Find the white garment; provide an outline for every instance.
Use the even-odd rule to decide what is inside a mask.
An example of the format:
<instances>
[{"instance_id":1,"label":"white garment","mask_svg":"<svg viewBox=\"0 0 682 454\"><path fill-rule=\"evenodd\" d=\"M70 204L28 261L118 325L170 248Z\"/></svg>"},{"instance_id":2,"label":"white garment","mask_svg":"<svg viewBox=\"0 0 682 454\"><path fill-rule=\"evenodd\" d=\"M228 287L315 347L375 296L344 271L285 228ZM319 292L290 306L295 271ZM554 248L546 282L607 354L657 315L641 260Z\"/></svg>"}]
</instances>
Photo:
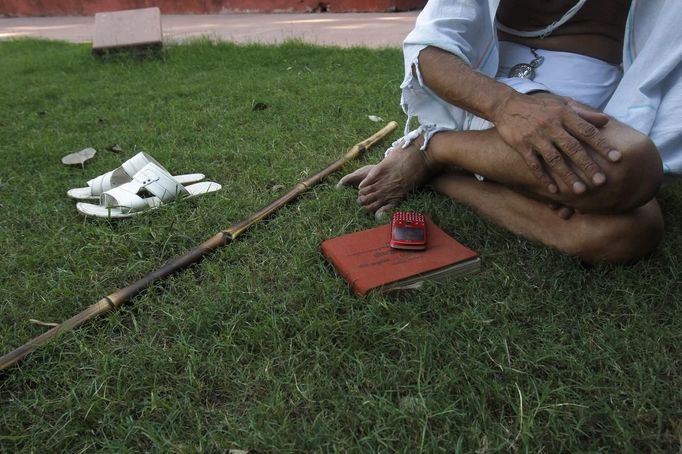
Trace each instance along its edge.
<instances>
[{"instance_id":1,"label":"white garment","mask_svg":"<svg viewBox=\"0 0 682 454\"><path fill-rule=\"evenodd\" d=\"M682 0L633 0L626 28L624 54L623 58L624 76L616 91L603 111L646 135L656 144L663 161L665 174L678 177L682 175Z\"/></svg>"},{"instance_id":2,"label":"white garment","mask_svg":"<svg viewBox=\"0 0 682 454\"><path fill-rule=\"evenodd\" d=\"M682 177L682 26L682 0L633 0L627 23L624 51L624 75L614 94L604 108L604 112L649 136L657 146L663 160L665 173ZM408 141L418 133L427 131L427 141L433 133L443 130L465 130L470 126L471 114L447 103L425 86L418 65L418 55L427 46L438 47L458 56L475 69L492 78L496 76L499 68L499 47L494 26L494 17L500 0L430 0L419 15L414 29L404 40L405 78L401 86L402 92L401 104L408 118L404 132ZM419 117L420 129L409 134L411 118ZM412 67L417 68L417 78L413 76Z\"/></svg>"},{"instance_id":3,"label":"white garment","mask_svg":"<svg viewBox=\"0 0 682 454\"><path fill-rule=\"evenodd\" d=\"M498 43L499 49L499 66L495 79L525 94L539 88L561 96L567 96L596 109L602 110L617 87L622 77L622 71L619 65L613 65L598 59L574 53L536 49L534 53L545 60L535 70L535 78L531 80L517 77L509 79L508 75L513 66L517 64L530 62L535 56L529 47L516 43L502 41ZM537 88L532 87L538 84Z\"/></svg>"}]
</instances>

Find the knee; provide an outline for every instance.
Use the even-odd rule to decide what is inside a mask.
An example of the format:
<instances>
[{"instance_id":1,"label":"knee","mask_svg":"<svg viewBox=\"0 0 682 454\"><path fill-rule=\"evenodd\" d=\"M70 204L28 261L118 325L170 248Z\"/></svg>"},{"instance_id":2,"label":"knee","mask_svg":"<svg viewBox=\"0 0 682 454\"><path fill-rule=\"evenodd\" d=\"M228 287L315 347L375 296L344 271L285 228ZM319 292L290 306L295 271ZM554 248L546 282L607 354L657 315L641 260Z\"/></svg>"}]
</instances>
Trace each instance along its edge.
<instances>
[{"instance_id":1,"label":"knee","mask_svg":"<svg viewBox=\"0 0 682 454\"><path fill-rule=\"evenodd\" d=\"M634 131L628 131L629 139L620 145L623 156L620 162L611 165L611 171L604 189L608 206L607 211L617 213L626 213L644 205L654 197L659 188L663 178L662 160L655 144L646 136Z\"/></svg>"},{"instance_id":2,"label":"knee","mask_svg":"<svg viewBox=\"0 0 682 454\"><path fill-rule=\"evenodd\" d=\"M656 194L663 178L663 170L661 158L657 148L653 142L645 135L613 120L613 124L609 123L603 130L604 134L614 147L621 151L622 157L619 162L613 163L597 155L594 156L608 177L605 185L594 187L586 193L581 195L569 195L567 200L561 200L560 202L584 212L595 213L628 213L650 201Z\"/></svg>"},{"instance_id":3,"label":"knee","mask_svg":"<svg viewBox=\"0 0 682 454\"><path fill-rule=\"evenodd\" d=\"M664 224L660 209L655 199L627 214L617 215L610 221L597 225L588 226L586 230L594 233L573 245L573 249L570 253L589 263L618 263L622 264L631 263L651 253L662 240L664 232Z\"/></svg>"},{"instance_id":4,"label":"knee","mask_svg":"<svg viewBox=\"0 0 682 454\"><path fill-rule=\"evenodd\" d=\"M629 211L638 207L642 206L654 197L659 188L663 178L662 160L655 144L646 136L640 134L638 139L629 143L623 155L624 175L621 181L621 203L616 206L619 211Z\"/></svg>"}]
</instances>

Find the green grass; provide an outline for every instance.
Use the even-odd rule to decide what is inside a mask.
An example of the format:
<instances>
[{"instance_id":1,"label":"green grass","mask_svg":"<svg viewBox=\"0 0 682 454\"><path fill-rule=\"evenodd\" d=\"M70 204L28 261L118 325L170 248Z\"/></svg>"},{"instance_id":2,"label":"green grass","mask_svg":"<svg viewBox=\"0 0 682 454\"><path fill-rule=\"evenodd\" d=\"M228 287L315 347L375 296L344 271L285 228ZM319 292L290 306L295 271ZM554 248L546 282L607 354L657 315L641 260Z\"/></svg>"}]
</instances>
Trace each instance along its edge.
<instances>
[{"instance_id":1,"label":"green grass","mask_svg":"<svg viewBox=\"0 0 682 454\"><path fill-rule=\"evenodd\" d=\"M666 238L654 255L634 265L587 267L551 250L520 240L443 197L425 192L410 198L403 207L420 210L484 257L481 274L447 283L431 283L418 293L357 299L318 252L321 240L376 225L356 204L354 190L333 190L341 172L199 264L154 285L117 312L62 336L0 376L0 452L90 451L221 452L234 448L268 452L332 451L379 452L562 452L677 452L682 438L682 236L682 185L665 186L660 197L667 225ZM3 354L45 331L27 320L60 321L175 257L277 197L303 177L322 168L379 127L367 115L403 121L398 104L402 62L399 51L321 48L291 43L279 47L239 46L202 42L168 48L163 59L147 61L119 58L104 62L92 59L87 46L40 41L0 42L0 343ZM117 222L83 220L64 192L114 167L141 149L150 153L173 172L203 172L224 186L218 194L176 203L138 218ZM90 146L99 152L84 168L68 168L59 163L62 155ZM380 147L345 170L380 159ZM119 155L104 149L115 142L125 149ZM269 108L253 110L259 101Z\"/></svg>"}]
</instances>

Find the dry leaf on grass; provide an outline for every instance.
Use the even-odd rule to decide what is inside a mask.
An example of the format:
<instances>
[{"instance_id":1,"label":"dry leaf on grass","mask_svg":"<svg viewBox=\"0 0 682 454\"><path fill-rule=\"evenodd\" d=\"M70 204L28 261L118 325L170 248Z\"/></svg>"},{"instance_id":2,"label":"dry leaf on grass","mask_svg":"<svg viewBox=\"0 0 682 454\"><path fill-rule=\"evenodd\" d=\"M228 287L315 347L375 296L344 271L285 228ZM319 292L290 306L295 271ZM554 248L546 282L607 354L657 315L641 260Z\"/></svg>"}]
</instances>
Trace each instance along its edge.
<instances>
[{"instance_id":1,"label":"dry leaf on grass","mask_svg":"<svg viewBox=\"0 0 682 454\"><path fill-rule=\"evenodd\" d=\"M106 149L113 152L118 153L123 151L122 147L118 144L113 144L109 146Z\"/></svg>"},{"instance_id":2,"label":"dry leaf on grass","mask_svg":"<svg viewBox=\"0 0 682 454\"><path fill-rule=\"evenodd\" d=\"M62 163L66 165L83 165L83 163L95 156L96 152L95 148L86 148L82 150L62 157Z\"/></svg>"}]
</instances>

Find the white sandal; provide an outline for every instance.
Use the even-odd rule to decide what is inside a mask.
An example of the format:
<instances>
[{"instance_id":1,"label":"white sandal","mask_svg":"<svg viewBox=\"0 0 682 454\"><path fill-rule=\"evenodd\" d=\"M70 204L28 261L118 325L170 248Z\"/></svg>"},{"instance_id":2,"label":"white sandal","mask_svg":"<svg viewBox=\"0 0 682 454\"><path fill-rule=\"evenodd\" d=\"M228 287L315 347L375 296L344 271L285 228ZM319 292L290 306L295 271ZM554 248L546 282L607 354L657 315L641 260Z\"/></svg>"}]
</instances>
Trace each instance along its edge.
<instances>
[{"instance_id":1,"label":"white sandal","mask_svg":"<svg viewBox=\"0 0 682 454\"><path fill-rule=\"evenodd\" d=\"M125 162L115 170L111 171L92 179L87 182L88 187L76 188L70 189L67 193L68 196L78 200L97 199L106 191L132 181L133 176L149 163L153 163L168 173L168 171L152 157L144 152L140 152ZM205 175L198 173L173 176L180 184L187 184L197 182L204 179Z\"/></svg>"},{"instance_id":2,"label":"white sandal","mask_svg":"<svg viewBox=\"0 0 682 454\"><path fill-rule=\"evenodd\" d=\"M161 167L153 163L149 163L133 176L132 181L126 183L102 193L99 205L80 202L75 205L79 213L86 216L105 218L126 218L134 216L172 201L179 197L183 198L192 197L220 190L222 185L214 182L201 182L185 186Z\"/></svg>"}]
</instances>

